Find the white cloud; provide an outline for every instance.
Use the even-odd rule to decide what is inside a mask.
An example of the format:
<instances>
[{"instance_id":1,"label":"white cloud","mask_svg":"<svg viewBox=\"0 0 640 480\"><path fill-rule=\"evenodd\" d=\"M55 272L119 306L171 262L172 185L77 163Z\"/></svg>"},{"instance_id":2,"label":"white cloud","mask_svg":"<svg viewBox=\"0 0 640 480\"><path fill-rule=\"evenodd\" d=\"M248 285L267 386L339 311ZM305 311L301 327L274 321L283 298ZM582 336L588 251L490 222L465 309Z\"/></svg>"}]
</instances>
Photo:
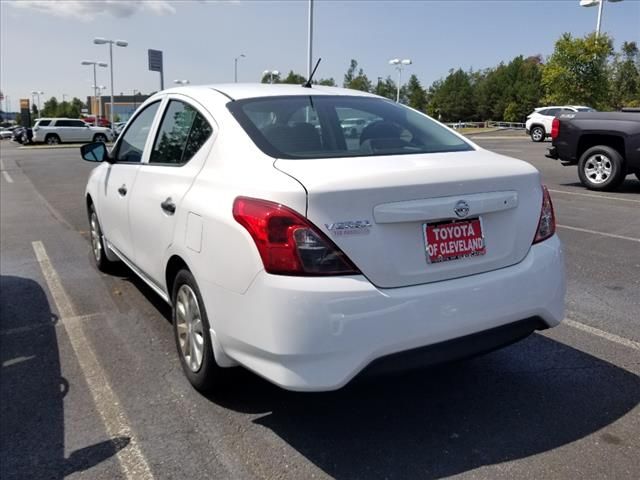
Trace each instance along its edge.
<instances>
[{"instance_id":1,"label":"white cloud","mask_svg":"<svg viewBox=\"0 0 640 480\"><path fill-rule=\"evenodd\" d=\"M74 18L84 21L90 21L101 15L107 14L119 18L126 18L139 12L157 15L173 14L177 11L169 1L163 0L63 0L16 0L8 3L14 7L34 10L60 17Z\"/></svg>"}]
</instances>

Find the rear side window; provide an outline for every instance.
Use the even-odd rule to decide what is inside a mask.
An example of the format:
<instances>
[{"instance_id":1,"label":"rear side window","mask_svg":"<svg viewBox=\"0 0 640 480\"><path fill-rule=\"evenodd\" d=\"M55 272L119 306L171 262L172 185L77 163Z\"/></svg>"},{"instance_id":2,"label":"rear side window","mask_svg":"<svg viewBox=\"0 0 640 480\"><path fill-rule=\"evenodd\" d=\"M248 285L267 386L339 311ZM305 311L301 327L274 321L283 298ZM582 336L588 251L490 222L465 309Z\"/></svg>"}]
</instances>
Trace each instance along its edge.
<instances>
[{"instance_id":1,"label":"rear side window","mask_svg":"<svg viewBox=\"0 0 640 480\"><path fill-rule=\"evenodd\" d=\"M266 154L276 158L295 159L386 155L417 154L474 150L467 142L426 116L389 100L369 97L312 95L314 96L287 96L246 99L228 103L227 107L259 148Z\"/></svg>"},{"instance_id":2,"label":"rear side window","mask_svg":"<svg viewBox=\"0 0 640 480\"><path fill-rule=\"evenodd\" d=\"M51 121L52 120L39 120L36 125L37 126L42 127L50 125Z\"/></svg>"},{"instance_id":3,"label":"rear side window","mask_svg":"<svg viewBox=\"0 0 640 480\"><path fill-rule=\"evenodd\" d=\"M73 126L72 123L72 121L68 120L58 120L55 122L55 126L58 127L68 127Z\"/></svg>"},{"instance_id":4,"label":"rear side window","mask_svg":"<svg viewBox=\"0 0 640 480\"><path fill-rule=\"evenodd\" d=\"M84 121L80 120L74 120L76 121L71 121L71 126L76 127L83 127L89 126Z\"/></svg>"},{"instance_id":5,"label":"rear side window","mask_svg":"<svg viewBox=\"0 0 640 480\"><path fill-rule=\"evenodd\" d=\"M189 161L202 146L210 136L212 132L211 126L197 110L189 104L176 100L171 100L166 109L156 138L149 162L165 164L183 164Z\"/></svg>"},{"instance_id":6,"label":"rear side window","mask_svg":"<svg viewBox=\"0 0 640 480\"><path fill-rule=\"evenodd\" d=\"M561 109L559 108L550 108L552 109L548 109L546 114L544 115L550 116L554 116L560 113Z\"/></svg>"}]
</instances>

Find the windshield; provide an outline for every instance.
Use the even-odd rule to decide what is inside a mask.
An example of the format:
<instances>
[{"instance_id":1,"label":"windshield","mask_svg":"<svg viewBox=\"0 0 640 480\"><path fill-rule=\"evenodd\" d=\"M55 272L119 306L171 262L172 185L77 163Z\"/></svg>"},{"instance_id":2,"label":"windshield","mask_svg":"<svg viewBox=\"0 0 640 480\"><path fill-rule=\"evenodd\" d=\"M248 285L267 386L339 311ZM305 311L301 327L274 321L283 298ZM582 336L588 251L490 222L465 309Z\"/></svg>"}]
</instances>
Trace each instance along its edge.
<instances>
[{"instance_id":1,"label":"windshield","mask_svg":"<svg viewBox=\"0 0 640 480\"><path fill-rule=\"evenodd\" d=\"M474 150L471 146L459 137L425 115L386 99L351 96L319 96L287 96L256 98L230 102L227 107L259 148L266 154L276 158L290 159L412 154Z\"/></svg>"}]
</instances>

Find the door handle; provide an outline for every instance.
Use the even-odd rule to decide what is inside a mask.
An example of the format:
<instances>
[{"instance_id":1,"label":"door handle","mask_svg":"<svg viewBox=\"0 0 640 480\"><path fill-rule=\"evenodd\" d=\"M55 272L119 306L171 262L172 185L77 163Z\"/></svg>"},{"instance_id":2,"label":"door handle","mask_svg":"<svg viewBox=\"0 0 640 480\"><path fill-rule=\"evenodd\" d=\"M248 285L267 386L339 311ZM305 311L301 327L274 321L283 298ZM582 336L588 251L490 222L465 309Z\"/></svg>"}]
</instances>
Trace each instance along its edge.
<instances>
[{"instance_id":1,"label":"door handle","mask_svg":"<svg viewBox=\"0 0 640 480\"><path fill-rule=\"evenodd\" d=\"M168 197L167 199L160 204L163 211L169 215L173 215L174 214L176 210L176 206L174 202L172 201L171 197Z\"/></svg>"},{"instance_id":2,"label":"door handle","mask_svg":"<svg viewBox=\"0 0 640 480\"><path fill-rule=\"evenodd\" d=\"M126 185L123 184L119 189L118 187L118 191L121 196L125 196L127 194L127 190Z\"/></svg>"}]
</instances>

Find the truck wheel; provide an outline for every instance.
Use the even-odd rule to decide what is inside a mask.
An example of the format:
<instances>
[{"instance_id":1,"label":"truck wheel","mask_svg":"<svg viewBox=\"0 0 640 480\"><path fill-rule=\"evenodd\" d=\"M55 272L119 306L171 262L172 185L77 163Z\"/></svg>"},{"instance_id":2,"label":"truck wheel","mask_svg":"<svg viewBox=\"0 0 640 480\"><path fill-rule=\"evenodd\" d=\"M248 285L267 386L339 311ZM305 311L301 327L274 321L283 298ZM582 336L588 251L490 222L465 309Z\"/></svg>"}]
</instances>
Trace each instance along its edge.
<instances>
[{"instance_id":1,"label":"truck wheel","mask_svg":"<svg viewBox=\"0 0 640 480\"><path fill-rule=\"evenodd\" d=\"M536 142L540 142L544 141L546 135L545 132L544 128L541 126L536 126L531 129L530 134L532 141Z\"/></svg>"},{"instance_id":2,"label":"truck wheel","mask_svg":"<svg viewBox=\"0 0 640 480\"><path fill-rule=\"evenodd\" d=\"M585 151L580 158L578 165L578 172L581 183L588 189L604 191L609 190L615 190L621 184L625 177L624 164L624 159L617 150L607 146L595 146Z\"/></svg>"}]
</instances>

